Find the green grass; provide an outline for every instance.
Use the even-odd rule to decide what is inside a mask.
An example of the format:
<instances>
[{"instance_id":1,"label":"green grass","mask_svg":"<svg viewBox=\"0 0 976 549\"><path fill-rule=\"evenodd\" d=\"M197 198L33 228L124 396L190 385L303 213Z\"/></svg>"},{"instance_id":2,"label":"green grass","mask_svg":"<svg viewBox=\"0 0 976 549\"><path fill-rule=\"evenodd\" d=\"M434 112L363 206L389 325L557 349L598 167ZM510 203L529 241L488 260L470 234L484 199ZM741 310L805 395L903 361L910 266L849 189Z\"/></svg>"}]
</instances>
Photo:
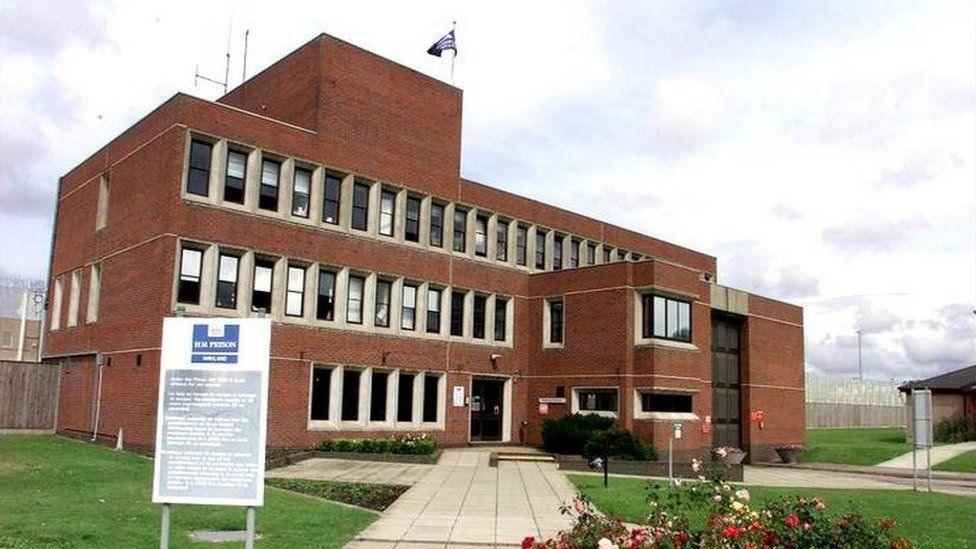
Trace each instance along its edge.
<instances>
[{"instance_id":1,"label":"green grass","mask_svg":"<svg viewBox=\"0 0 976 549\"><path fill-rule=\"evenodd\" d=\"M802 461L813 463L829 463L871 466L909 452L911 448L905 441L905 429L901 427L885 428L825 429L807 429L806 451L802 456Z\"/></svg>"},{"instance_id":2,"label":"green grass","mask_svg":"<svg viewBox=\"0 0 976 549\"><path fill-rule=\"evenodd\" d=\"M0 547L155 547L159 541L160 506L150 502L153 462L140 456L52 436L2 436L0 440ZM257 531L264 538L258 544L263 547L341 547L376 518L372 513L268 487L264 507L257 509ZM238 507L173 505L171 519L171 547L199 546L188 538L188 531L199 529L244 529L245 510ZM221 544L221 547L239 547L243 544Z\"/></svg>"},{"instance_id":3,"label":"green grass","mask_svg":"<svg viewBox=\"0 0 976 549\"><path fill-rule=\"evenodd\" d=\"M409 488L409 486L314 480L283 478L267 478L267 484L291 491L380 511L384 510Z\"/></svg>"},{"instance_id":4,"label":"green grass","mask_svg":"<svg viewBox=\"0 0 976 549\"><path fill-rule=\"evenodd\" d=\"M869 490L749 487L753 505L788 495L821 496L831 512L842 512L854 505L868 516L897 519L896 533L912 540L915 547L930 547L975 548L973 516L976 505L976 499L945 494L891 490ZM602 477L593 475L569 475L570 479L601 511L629 522L639 522L647 513L646 491L648 480L634 478L611 478L609 490L604 488Z\"/></svg>"},{"instance_id":5,"label":"green grass","mask_svg":"<svg viewBox=\"0 0 976 549\"><path fill-rule=\"evenodd\" d=\"M937 464L933 466L933 470L956 472L972 473L976 472L976 450L970 450L946 461Z\"/></svg>"}]
</instances>

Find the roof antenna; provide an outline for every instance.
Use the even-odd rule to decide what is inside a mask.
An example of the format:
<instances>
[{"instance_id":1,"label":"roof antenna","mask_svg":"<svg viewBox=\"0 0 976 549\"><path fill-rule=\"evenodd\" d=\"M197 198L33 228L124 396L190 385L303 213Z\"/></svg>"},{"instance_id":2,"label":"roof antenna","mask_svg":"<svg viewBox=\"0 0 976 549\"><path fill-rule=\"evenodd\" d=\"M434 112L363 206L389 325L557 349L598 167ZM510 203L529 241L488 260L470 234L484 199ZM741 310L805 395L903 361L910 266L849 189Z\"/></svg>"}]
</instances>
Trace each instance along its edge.
<instances>
[{"instance_id":1,"label":"roof antenna","mask_svg":"<svg viewBox=\"0 0 976 549\"><path fill-rule=\"evenodd\" d=\"M249 29L245 30L244 41L243 61L242 74L242 84L246 79L246 71L247 57L248 45Z\"/></svg>"},{"instance_id":2,"label":"roof antenna","mask_svg":"<svg viewBox=\"0 0 976 549\"><path fill-rule=\"evenodd\" d=\"M225 73L225 77L223 81L221 81L199 74L199 65L197 65L194 77L194 86L197 86L199 80L201 80L222 86L224 94L226 94L228 90L230 55L230 46L231 38L232 18L229 26L227 50L226 49Z\"/></svg>"}]
</instances>

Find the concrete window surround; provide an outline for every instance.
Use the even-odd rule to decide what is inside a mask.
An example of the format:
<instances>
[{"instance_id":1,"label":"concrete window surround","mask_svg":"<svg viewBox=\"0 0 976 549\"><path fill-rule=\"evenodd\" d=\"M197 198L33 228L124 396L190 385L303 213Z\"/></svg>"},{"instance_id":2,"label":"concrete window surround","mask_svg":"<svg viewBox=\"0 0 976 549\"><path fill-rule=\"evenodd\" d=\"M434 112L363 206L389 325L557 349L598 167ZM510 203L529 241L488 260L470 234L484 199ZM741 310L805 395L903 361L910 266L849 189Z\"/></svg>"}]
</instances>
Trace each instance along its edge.
<instances>
[{"instance_id":1,"label":"concrete window surround","mask_svg":"<svg viewBox=\"0 0 976 549\"><path fill-rule=\"evenodd\" d=\"M97 321L98 315L100 297L101 263L93 263L90 268L89 288L87 304L86 318L86 322L90 324Z\"/></svg>"},{"instance_id":2,"label":"concrete window surround","mask_svg":"<svg viewBox=\"0 0 976 549\"><path fill-rule=\"evenodd\" d=\"M542 345L544 349L561 349L564 347L565 337L566 315L567 307L565 298L561 296L542 300L543 310L543 338ZM562 313L563 317L562 322L563 332L560 343L551 342L551 306L553 302L561 302L563 309Z\"/></svg>"},{"instance_id":3,"label":"concrete window surround","mask_svg":"<svg viewBox=\"0 0 976 549\"><path fill-rule=\"evenodd\" d=\"M444 430L446 411L446 377L445 372L419 371L382 367L312 363L309 368L307 426L310 431L418 431ZM329 396L329 420L311 420L313 375L316 370L326 370L330 371ZM348 371L360 371L357 421L341 420L344 374ZM385 421L370 421L373 371L387 372L386 383ZM411 422L397 421L400 372L413 374L413 396ZM436 399L437 405L437 422L423 422L423 406L425 395L425 379L429 376L435 376L438 380Z\"/></svg>"},{"instance_id":4,"label":"concrete window surround","mask_svg":"<svg viewBox=\"0 0 976 549\"><path fill-rule=\"evenodd\" d=\"M621 404L621 394L618 386L615 385L611 386L573 386L571 392L571 411L574 413L581 413L594 414L606 417L618 417ZM617 410L613 411L603 411L583 410L580 408L579 395L580 391L585 391L587 390L612 390L616 392L617 396Z\"/></svg>"},{"instance_id":5,"label":"concrete window surround","mask_svg":"<svg viewBox=\"0 0 976 549\"><path fill-rule=\"evenodd\" d=\"M99 178L98 199L97 204L95 226L96 231L103 229L107 224L107 220L109 204L109 177L107 173L103 173Z\"/></svg>"},{"instance_id":6,"label":"concrete window surround","mask_svg":"<svg viewBox=\"0 0 976 549\"><path fill-rule=\"evenodd\" d=\"M188 130L185 149L181 188L182 198L188 201L273 218L280 221L381 240L428 251L433 251L529 272L552 271L555 228L539 226L546 232L545 269L535 269L536 225L530 221L489 211L471 204L459 203L440 197L434 197L387 182L375 181L360 175L263 150L256 146ZM207 197L186 192L190 146L193 139L209 143L212 147ZM228 149L247 154L244 205L223 200L223 189L227 166ZM277 211L272 211L258 208L262 160L267 157L281 163L279 181ZM604 247L610 250L610 262L628 261L627 253L619 254L613 246L564 231L559 231L563 236L563 269L568 268L570 246L577 241L582 251L589 245L596 246L595 264L604 264ZM338 224L322 221L326 172L342 176ZM292 214L292 206L295 166L311 171L312 175L307 217ZM352 196L353 187L356 182L368 184L370 188L368 205L367 230L351 229ZM383 190L396 193L393 236L380 235L379 228L381 194ZM421 199L419 242L405 239L407 195ZM430 214L432 201L444 206L442 246L430 246ZM465 252L453 252L453 220L456 207L466 209ZM477 216L488 216L487 232L488 243L486 256L475 254L475 221ZM520 224L528 228L527 243L527 266L517 265L515 254L516 231ZM508 247L505 261L498 259L495 238L499 219L508 223ZM580 268L588 263L581 258Z\"/></svg>"},{"instance_id":7,"label":"concrete window surround","mask_svg":"<svg viewBox=\"0 0 976 549\"><path fill-rule=\"evenodd\" d=\"M648 286L635 289L633 302L634 340L634 346L649 346L682 351L699 352L700 350L693 342L678 341L655 337L643 337L644 330L643 299L644 295L656 295L684 300L690 303L690 322L694 325L695 301L699 295L661 286Z\"/></svg>"},{"instance_id":8,"label":"concrete window surround","mask_svg":"<svg viewBox=\"0 0 976 549\"><path fill-rule=\"evenodd\" d=\"M54 285L53 300L51 304L51 313L50 330L55 331L60 328L61 314L61 306L63 299L63 286L62 277L55 278Z\"/></svg>"},{"instance_id":9,"label":"concrete window surround","mask_svg":"<svg viewBox=\"0 0 976 549\"><path fill-rule=\"evenodd\" d=\"M392 274L371 272L320 262L275 256L261 252L196 241L179 240L174 251L174 274L171 306L173 311L181 310L190 315L226 317L246 317L262 314L251 311L251 294L255 259L271 260L274 264L270 318L278 323L347 330L372 334L438 340L493 347L513 348L514 338L515 299L507 294L499 296L476 290L453 287ZM180 251L184 246L203 251L200 301L198 305L180 303L176 301L179 276ZM219 257L224 252L239 257L236 308L220 308L215 305ZM288 266L305 268L302 316L285 315ZM333 295L333 320L321 320L316 317L318 280L322 269L335 273L335 285ZM364 280L362 323L347 322L349 276L362 276ZM385 280L392 283L389 326L375 326L376 280ZM450 296L453 291L465 292L464 336L450 336ZM412 330L402 327L402 300L404 283L417 287L415 306L417 312L415 326ZM441 290L440 313L440 332L427 333L426 316L429 288ZM474 293L486 296L486 338L473 338ZM506 309L506 339L495 341L489 328L494 317L497 296L509 303Z\"/></svg>"},{"instance_id":10,"label":"concrete window surround","mask_svg":"<svg viewBox=\"0 0 976 549\"><path fill-rule=\"evenodd\" d=\"M642 394L657 394L690 395L693 399L701 391L692 389L657 387L641 387L634 389L633 400L633 416L635 420L676 421L699 421L700 419L698 415L692 412L649 412L643 410Z\"/></svg>"},{"instance_id":11,"label":"concrete window surround","mask_svg":"<svg viewBox=\"0 0 976 549\"><path fill-rule=\"evenodd\" d=\"M67 323L68 327L76 326L78 322L78 318L80 302L81 282L82 274L81 269L77 269L71 272L71 286L69 292L69 303Z\"/></svg>"}]
</instances>

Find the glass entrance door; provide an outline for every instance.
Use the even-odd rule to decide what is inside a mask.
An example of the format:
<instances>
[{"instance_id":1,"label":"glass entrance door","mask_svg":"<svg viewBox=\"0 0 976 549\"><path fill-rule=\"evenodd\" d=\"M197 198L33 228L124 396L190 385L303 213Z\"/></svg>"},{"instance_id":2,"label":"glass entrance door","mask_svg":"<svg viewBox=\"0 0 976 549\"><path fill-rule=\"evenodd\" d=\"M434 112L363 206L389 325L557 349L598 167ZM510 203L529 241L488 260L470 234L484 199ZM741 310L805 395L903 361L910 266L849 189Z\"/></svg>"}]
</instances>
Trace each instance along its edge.
<instances>
[{"instance_id":1,"label":"glass entrance door","mask_svg":"<svg viewBox=\"0 0 976 549\"><path fill-rule=\"evenodd\" d=\"M504 380L492 379L477 379L472 380L471 401L471 441L502 441L503 395Z\"/></svg>"}]
</instances>

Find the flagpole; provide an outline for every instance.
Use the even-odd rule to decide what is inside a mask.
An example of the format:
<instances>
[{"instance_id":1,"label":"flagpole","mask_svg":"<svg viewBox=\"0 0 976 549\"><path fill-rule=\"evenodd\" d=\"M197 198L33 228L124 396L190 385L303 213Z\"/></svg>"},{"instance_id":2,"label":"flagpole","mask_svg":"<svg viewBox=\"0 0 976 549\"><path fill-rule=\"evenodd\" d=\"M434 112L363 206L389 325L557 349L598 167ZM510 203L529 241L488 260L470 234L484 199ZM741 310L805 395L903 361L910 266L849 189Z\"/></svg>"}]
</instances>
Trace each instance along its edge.
<instances>
[{"instance_id":1,"label":"flagpole","mask_svg":"<svg viewBox=\"0 0 976 549\"><path fill-rule=\"evenodd\" d=\"M454 73L455 61L457 53L456 46L456 41L455 43L455 49L452 50L451 75L451 84L454 85ZM456 26L456 19L452 23L452 36L455 36L455 41L457 36L454 33Z\"/></svg>"}]
</instances>

